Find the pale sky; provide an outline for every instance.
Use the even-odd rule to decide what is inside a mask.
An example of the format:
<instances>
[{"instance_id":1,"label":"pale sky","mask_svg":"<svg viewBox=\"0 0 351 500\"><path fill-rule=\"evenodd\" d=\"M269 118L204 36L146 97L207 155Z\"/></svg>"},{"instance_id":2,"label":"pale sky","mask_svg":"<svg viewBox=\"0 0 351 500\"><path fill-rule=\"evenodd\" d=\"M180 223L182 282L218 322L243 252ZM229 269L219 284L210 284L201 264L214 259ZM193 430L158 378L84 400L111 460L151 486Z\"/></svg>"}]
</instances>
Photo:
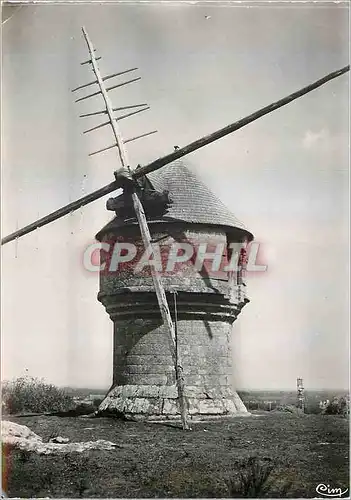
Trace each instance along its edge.
<instances>
[{"instance_id":1,"label":"pale sky","mask_svg":"<svg viewBox=\"0 0 351 500\"><path fill-rule=\"evenodd\" d=\"M129 145L132 164L146 163L240 118L348 64L348 12L343 3L306 6L225 7L197 5L136 5L24 6L3 26L3 82L2 235L6 234L113 180L113 172L118 166L114 150L89 158L88 153L112 143L112 133L105 128L85 136L82 131L99 122L99 118L79 119L81 113L103 108L99 97L75 104L71 89L93 79L90 68L78 64L89 57L80 29L84 25L102 58L100 69L105 74L138 66L141 82L109 93L115 106L147 101L152 110L120 123L125 138L157 128L158 134ZM297 377L304 377L305 388L344 388L348 386L348 134L348 74L235 133L187 157L186 161L245 225L261 245L261 259L268 267L267 272L248 277L248 292L251 302L244 308L233 329L235 383L237 388L274 389L294 388ZM112 323L97 299L98 275L83 270L82 252L112 215L102 199L69 216L3 247L2 262L2 366L5 379L29 373L60 385L108 388L112 378Z\"/></svg>"}]
</instances>

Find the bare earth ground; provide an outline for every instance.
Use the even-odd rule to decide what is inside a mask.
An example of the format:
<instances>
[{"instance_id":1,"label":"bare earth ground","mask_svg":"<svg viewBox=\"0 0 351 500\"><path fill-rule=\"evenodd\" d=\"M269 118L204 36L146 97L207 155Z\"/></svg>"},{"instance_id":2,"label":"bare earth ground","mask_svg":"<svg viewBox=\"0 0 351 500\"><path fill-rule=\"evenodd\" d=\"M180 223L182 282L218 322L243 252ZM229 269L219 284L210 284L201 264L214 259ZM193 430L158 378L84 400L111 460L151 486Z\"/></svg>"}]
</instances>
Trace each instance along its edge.
<instances>
[{"instance_id":1,"label":"bare earth ground","mask_svg":"<svg viewBox=\"0 0 351 500\"><path fill-rule=\"evenodd\" d=\"M164 497L237 497L236 482L242 460L250 456L273 459L276 463L268 496L272 498L281 496L283 488L290 482L289 491L283 495L290 498L317 498L315 487L320 483L344 489L349 488L349 423L347 419L336 416L318 415L295 415L273 412L245 417L238 417L230 420L194 424L191 433L168 425L137 423L105 418L16 417L10 420L27 426L46 440L57 435L68 437L71 441L110 440L120 445L116 450L41 456L23 451L5 450L5 472L3 486L9 497L52 497L56 498L117 497L131 498Z\"/></svg>"}]
</instances>

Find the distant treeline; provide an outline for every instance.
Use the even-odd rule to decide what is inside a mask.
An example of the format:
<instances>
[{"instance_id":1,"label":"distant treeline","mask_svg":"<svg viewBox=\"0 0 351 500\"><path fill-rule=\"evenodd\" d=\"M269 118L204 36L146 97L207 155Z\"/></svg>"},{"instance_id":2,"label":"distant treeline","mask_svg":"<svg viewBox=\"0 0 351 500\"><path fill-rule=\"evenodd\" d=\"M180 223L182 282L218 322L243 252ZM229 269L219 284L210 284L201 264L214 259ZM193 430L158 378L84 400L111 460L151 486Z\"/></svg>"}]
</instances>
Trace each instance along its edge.
<instances>
[{"instance_id":1,"label":"distant treeline","mask_svg":"<svg viewBox=\"0 0 351 500\"><path fill-rule=\"evenodd\" d=\"M297 401L297 395L296 391L286 391L252 390L250 391L238 391L240 396L248 410L254 410L271 411L279 407L291 405L296 405ZM320 402L328 400L331 401L336 397L341 397L347 394L347 390L319 390L309 391L305 390L305 413L321 413Z\"/></svg>"},{"instance_id":2,"label":"distant treeline","mask_svg":"<svg viewBox=\"0 0 351 500\"><path fill-rule=\"evenodd\" d=\"M248 410L257 410L270 411L282 406L292 405L296 405L297 399L297 395L296 390L243 390L238 392ZM320 413L320 409L319 402L328 400L331 401L336 397L346 396L348 390L336 389L334 390L305 390L305 405L306 413ZM86 398L92 395L105 395L109 389L83 388L64 387L65 392L72 397Z\"/></svg>"},{"instance_id":3,"label":"distant treeline","mask_svg":"<svg viewBox=\"0 0 351 500\"><path fill-rule=\"evenodd\" d=\"M93 388L78 388L70 387L66 386L68 387L63 387L66 393L73 397L79 397L83 398L88 397L93 394L96 395L106 395L108 391L108 388L103 389L97 388L99 389Z\"/></svg>"}]
</instances>

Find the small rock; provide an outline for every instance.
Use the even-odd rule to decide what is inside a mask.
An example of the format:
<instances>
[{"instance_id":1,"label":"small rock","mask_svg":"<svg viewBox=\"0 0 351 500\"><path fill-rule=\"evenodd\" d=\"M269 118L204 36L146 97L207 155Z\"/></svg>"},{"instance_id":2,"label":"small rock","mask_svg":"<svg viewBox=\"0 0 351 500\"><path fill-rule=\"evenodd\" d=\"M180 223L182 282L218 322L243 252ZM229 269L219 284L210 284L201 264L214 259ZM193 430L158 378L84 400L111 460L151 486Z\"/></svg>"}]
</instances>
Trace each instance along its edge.
<instances>
[{"instance_id":1,"label":"small rock","mask_svg":"<svg viewBox=\"0 0 351 500\"><path fill-rule=\"evenodd\" d=\"M66 438L59 436L52 438L48 441L51 443L55 443L62 444L67 443L69 442L69 438Z\"/></svg>"}]
</instances>

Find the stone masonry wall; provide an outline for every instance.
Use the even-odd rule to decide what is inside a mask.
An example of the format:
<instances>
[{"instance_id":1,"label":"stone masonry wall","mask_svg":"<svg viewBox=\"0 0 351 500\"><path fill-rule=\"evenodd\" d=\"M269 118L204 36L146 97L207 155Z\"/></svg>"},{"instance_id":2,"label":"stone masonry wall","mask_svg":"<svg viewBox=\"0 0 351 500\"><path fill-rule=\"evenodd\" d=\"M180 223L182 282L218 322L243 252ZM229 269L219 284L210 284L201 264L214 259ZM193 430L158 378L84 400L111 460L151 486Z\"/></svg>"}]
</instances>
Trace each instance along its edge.
<instances>
[{"instance_id":1,"label":"stone masonry wall","mask_svg":"<svg viewBox=\"0 0 351 500\"><path fill-rule=\"evenodd\" d=\"M164 326L153 320L145 320L141 326L138 320L116 321L114 327L114 384L155 385L171 385L175 383L174 368L170 352L167 335ZM188 321L181 319L178 323L178 349L182 360L185 382L187 386L199 386L199 392L210 390L220 390L224 387L229 387L232 368L232 357L230 337L231 325L224 322L215 322L199 320Z\"/></svg>"},{"instance_id":2,"label":"stone masonry wall","mask_svg":"<svg viewBox=\"0 0 351 500\"><path fill-rule=\"evenodd\" d=\"M151 320L142 322L132 321L115 322L114 343L114 386L100 409L118 412L138 418L171 418L179 414L174 368L169 350L168 339L164 326L160 326L158 321ZM184 372L185 392L187 398L189 414L195 417L221 415L247 414L246 409L232 386L231 376L232 372L231 325L224 321L180 320L178 324L178 347Z\"/></svg>"},{"instance_id":3,"label":"stone masonry wall","mask_svg":"<svg viewBox=\"0 0 351 500\"><path fill-rule=\"evenodd\" d=\"M162 324L151 277L148 271L136 276L133 271L133 266L127 265L113 273L101 272L99 299L104 305L114 324L114 359L112 388L100 407L100 411L119 413L136 418L172 418L179 415L174 367L170 353L167 332ZM247 410L232 386L232 362L231 339L232 325L245 302L238 302L231 290L233 283L229 281L226 273L212 273L210 268L200 271L195 270L192 262L186 262L177 267L174 273L162 277L172 314L174 309L172 292L177 290L178 319L177 323L178 337L178 347L183 367L189 414L195 416L247 414ZM195 243L210 242L213 246L227 241L225 231L187 224L179 228L159 227L151 234L154 239L164 236L163 244L166 249L175 241L183 241ZM118 235L106 234L103 240L110 242L114 240L140 242L140 236L134 231L123 232L121 227ZM103 261L107 262L109 257L105 255Z\"/></svg>"}]
</instances>

